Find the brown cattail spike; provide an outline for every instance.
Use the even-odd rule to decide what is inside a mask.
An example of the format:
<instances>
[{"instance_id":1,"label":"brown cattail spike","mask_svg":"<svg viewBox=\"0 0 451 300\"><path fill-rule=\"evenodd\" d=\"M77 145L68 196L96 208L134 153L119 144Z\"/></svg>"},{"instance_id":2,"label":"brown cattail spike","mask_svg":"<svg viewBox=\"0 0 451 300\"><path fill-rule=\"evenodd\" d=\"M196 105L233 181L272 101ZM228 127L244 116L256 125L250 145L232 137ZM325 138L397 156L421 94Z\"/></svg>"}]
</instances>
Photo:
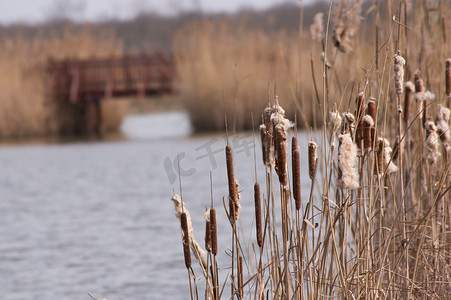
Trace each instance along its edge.
<instances>
[{"instance_id":1,"label":"brown cattail spike","mask_svg":"<svg viewBox=\"0 0 451 300\"><path fill-rule=\"evenodd\" d=\"M404 121L406 125L409 123L410 119L410 107L412 100L413 95L415 90L415 88L414 84L410 81L409 81L405 83L405 88L404 107Z\"/></svg>"},{"instance_id":2,"label":"brown cattail spike","mask_svg":"<svg viewBox=\"0 0 451 300\"><path fill-rule=\"evenodd\" d=\"M308 146L308 153L309 173L309 178L313 180L316 174L317 162L317 151L318 145L313 141L309 141Z\"/></svg>"},{"instance_id":3,"label":"brown cattail spike","mask_svg":"<svg viewBox=\"0 0 451 300\"><path fill-rule=\"evenodd\" d=\"M182 212L180 216L181 225L182 233L183 248L185 264L185 265L188 270L191 266L190 246L189 237L188 225L186 213Z\"/></svg>"},{"instance_id":4,"label":"brown cattail spike","mask_svg":"<svg viewBox=\"0 0 451 300\"><path fill-rule=\"evenodd\" d=\"M267 132L267 128L265 124L262 124L260 127L261 138L262 150L262 156L264 165L268 167L270 166L270 138Z\"/></svg>"},{"instance_id":5,"label":"brown cattail spike","mask_svg":"<svg viewBox=\"0 0 451 300\"><path fill-rule=\"evenodd\" d=\"M210 212L208 209L204 215L206 223L205 230L205 249L210 252L211 250L211 234L210 229L211 231L210 218Z\"/></svg>"},{"instance_id":6,"label":"brown cattail spike","mask_svg":"<svg viewBox=\"0 0 451 300\"><path fill-rule=\"evenodd\" d=\"M229 197L229 206L230 220L233 224L237 220L239 213L238 195L235 178L234 174L233 157L231 146L227 145L225 149L226 155L226 161L228 181Z\"/></svg>"},{"instance_id":7,"label":"brown cattail spike","mask_svg":"<svg viewBox=\"0 0 451 300\"><path fill-rule=\"evenodd\" d=\"M376 117L377 113L376 100L374 97L372 97L368 100L367 109L367 115L371 116L372 120L373 118L374 123L376 123Z\"/></svg>"},{"instance_id":8,"label":"brown cattail spike","mask_svg":"<svg viewBox=\"0 0 451 300\"><path fill-rule=\"evenodd\" d=\"M363 135L364 147L365 149L369 149L371 148L373 143L372 138L372 128L374 127L374 123L373 118L369 115L365 115L363 118L362 122L363 124Z\"/></svg>"},{"instance_id":9,"label":"brown cattail spike","mask_svg":"<svg viewBox=\"0 0 451 300\"><path fill-rule=\"evenodd\" d=\"M257 181L254 185L254 200L255 208L256 228L256 237L258 246L261 247L263 246L262 225L261 203L260 194L260 186Z\"/></svg>"},{"instance_id":10,"label":"brown cattail spike","mask_svg":"<svg viewBox=\"0 0 451 300\"><path fill-rule=\"evenodd\" d=\"M451 58L447 58L445 62L445 88L446 96L449 97L451 96Z\"/></svg>"},{"instance_id":11,"label":"brown cattail spike","mask_svg":"<svg viewBox=\"0 0 451 300\"><path fill-rule=\"evenodd\" d=\"M210 224L211 244L211 251L213 255L217 255L218 250L217 237L217 227L216 216L216 212L214 208L211 208L210 211Z\"/></svg>"},{"instance_id":12,"label":"brown cattail spike","mask_svg":"<svg viewBox=\"0 0 451 300\"><path fill-rule=\"evenodd\" d=\"M293 136L292 141L292 166L293 188L293 195L295 202L296 210L299 210L301 207L301 193L300 172L300 155L297 138L296 136Z\"/></svg>"},{"instance_id":13,"label":"brown cattail spike","mask_svg":"<svg viewBox=\"0 0 451 300\"><path fill-rule=\"evenodd\" d=\"M365 110L364 97L364 95L362 91L361 93L359 93L356 99L356 111L355 116L357 125L356 132L356 141L357 145L361 148L363 140L363 126L362 121L364 114ZM364 150L363 149L359 149L362 150Z\"/></svg>"},{"instance_id":14,"label":"brown cattail spike","mask_svg":"<svg viewBox=\"0 0 451 300\"><path fill-rule=\"evenodd\" d=\"M379 139L378 143L379 145L377 149L376 161L375 166L374 172L377 176L378 175L382 174L383 170L383 156L384 144L383 139Z\"/></svg>"},{"instance_id":15,"label":"brown cattail spike","mask_svg":"<svg viewBox=\"0 0 451 300\"><path fill-rule=\"evenodd\" d=\"M283 127L281 124L275 125L275 136L276 148L275 146L276 154L276 171L278 175L280 184L286 187L287 183L288 178L287 173L287 154L286 150L287 144L287 136Z\"/></svg>"}]
</instances>

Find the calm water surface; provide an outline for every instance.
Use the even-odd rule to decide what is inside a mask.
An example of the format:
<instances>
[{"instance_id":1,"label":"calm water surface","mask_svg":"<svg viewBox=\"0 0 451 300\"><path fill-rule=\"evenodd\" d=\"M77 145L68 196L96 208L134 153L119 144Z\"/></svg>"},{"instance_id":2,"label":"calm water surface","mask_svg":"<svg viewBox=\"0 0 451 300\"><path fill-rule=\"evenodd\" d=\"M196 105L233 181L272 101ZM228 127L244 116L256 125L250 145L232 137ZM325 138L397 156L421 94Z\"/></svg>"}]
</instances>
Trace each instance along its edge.
<instances>
[{"instance_id":1,"label":"calm water surface","mask_svg":"<svg viewBox=\"0 0 451 300\"><path fill-rule=\"evenodd\" d=\"M112 142L94 142L23 146L0 146L0 295L1 300L50 299L91 299L87 293L99 298L116 299L188 299L189 291L186 270L184 266L179 225L175 217L171 198L173 189L180 191L176 176L177 156L179 152L182 174L183 197L191 214L196 238L203 245L204 222L203 214L210 201L209 173L212 172L214 199L218 211L219 229L220 266L226 269L228 261L224 252L229 242L230 231L222 206L222 198L227 192L224 152L224 135L191 136L188 118L184 113L168 113L155 115L129 117L123 122L122 130L129 139ZM238 135L234 143L236 176L239 181L242 198L242 228L252 228L254 177L252 135ZM306 169L306 137L300 136L302 168ZM303 193L308 194L308 176L303 185ZM257 142L257 162L261 161L260 146ZM196 274L201 277L200 269L195 269ZM260 169L260 180L265 177Z\"/></svg>"}]
</instances>

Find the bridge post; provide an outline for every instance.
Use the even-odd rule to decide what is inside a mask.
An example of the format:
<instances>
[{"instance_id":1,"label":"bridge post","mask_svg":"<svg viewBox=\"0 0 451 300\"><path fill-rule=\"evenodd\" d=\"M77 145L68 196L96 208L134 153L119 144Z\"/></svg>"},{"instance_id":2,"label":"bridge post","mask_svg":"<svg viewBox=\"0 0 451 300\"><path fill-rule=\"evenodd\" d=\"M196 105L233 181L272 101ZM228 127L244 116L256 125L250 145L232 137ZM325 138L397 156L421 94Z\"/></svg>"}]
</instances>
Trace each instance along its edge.
<instances>
[{"instance_id":1,"label":"bridge post","mask_svg":"<svg viewBox=\"0 0 451 300\"><path fill-rule=\"evenodd\" d=\"M101 108L102 105L101 98L95 98L91 96L88 96L84 99L85 105L86 132L88 136L93 136L94 134L101 138L103 134L102 109Z\"/></svg>"}]
</instances>

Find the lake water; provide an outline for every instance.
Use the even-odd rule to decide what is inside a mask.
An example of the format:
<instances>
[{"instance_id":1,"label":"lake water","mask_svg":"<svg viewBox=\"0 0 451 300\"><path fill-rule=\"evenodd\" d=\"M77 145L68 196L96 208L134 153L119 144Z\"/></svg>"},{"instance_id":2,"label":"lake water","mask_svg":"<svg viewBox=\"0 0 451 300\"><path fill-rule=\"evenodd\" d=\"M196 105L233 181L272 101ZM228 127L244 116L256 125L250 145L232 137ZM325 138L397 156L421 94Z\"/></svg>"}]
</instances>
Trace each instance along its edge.
<instances>
[{"instance_id":1,"label":"lake water","mask_svg":"<svg viewBox=\"0 0 451 300\"><path fill-rule=\"evenodd\" d=\"M224 134L191 136L188 117L183 113L164 113L164 114L130 117L124 120L122 130L127 138L119 141L87 142L0 147L0 300L74 299L89 300L88 293L97 298L118 299L189 299L189 289L186 270L184 266L179 221L175 218L173 205L170 200L173 190L179 191L177 172L177 154L180 159L183 197L191 214L196 238L203 245L204 223L203 214L210 201L209 175L212 171L214 200L218 213L219 263L222 270L229 266L225 252L229 244L230 229L222 205L222 197L227 194L227 187L224 152L225 141ZM252 227L254 170L252 134L240 134L235 137L234 142L236 176L239 181L242 198L241 225L247 235ZM307 136L300 135L301 157L301 169L306 170ZM307 176L302 184L304 196L308 194L309 181ZM257 143L257 163L261 166L260 144ZM259 167L259 180L263 188L263 168ZM203 291L204 281L200 280L199 291ZM202 277L199 268L194 268L197 276Z\"/></svg>"}]
</instances>

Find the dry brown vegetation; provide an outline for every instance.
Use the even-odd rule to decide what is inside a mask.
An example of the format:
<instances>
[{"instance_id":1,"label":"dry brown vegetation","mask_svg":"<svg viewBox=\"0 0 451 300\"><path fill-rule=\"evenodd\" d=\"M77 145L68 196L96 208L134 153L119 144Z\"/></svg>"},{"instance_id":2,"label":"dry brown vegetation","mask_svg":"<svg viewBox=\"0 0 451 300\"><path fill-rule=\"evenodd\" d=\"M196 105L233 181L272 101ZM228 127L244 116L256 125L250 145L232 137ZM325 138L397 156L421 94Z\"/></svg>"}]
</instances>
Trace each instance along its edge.
<instances>
[{"instance_id":1,"label":"dry brown vegetation","mask_svg":"<svg viewBox=\"0 0 451 300\"><path fill-rule=\"evenodd\" d=\"M49 57L59 58L74 57L84 58L94 55L100 56L105 55L118 54L122 52L122 44L114 36L107 32L100 35L94 35L88 26L78 32L67 28L61 36L47 37L36 37L32 39L27 39L19 37L4 39L0 41L0 69L3 73L0 77L0 137L4 138L49 135L49 134L70 133L74 125L73 115L72 111L77 108L68 104L49 102L45 102L45 66ZM107 119L114 115L104 114L107 118L106 123L111 123Z\"/></svg>"},{"instance_id":2,"label":"dry brown vegetation","mask_svg":"<svg viewBox=\"0 0 451 300\"><path fill-rule=\"evenodd\" d=\"M317 127L319 134L299 151L297 139L287 130L291 125L280 105L283 99L281 94L294 89L310 88L309 84L300 87L287 66L284 81L277 81L277 97L267 97L269 78L258 86L265 92L254 90L258 85L244 80L247 58L255 63L261 49L274 53L290 54L294 57L279 56L277 62L293 62L295 71L303 51L289 51L296 42L249 33L230 34L226 25L204 24L180 37L184 42L180 50L182 89L188 91L191 110L198 125L202 127L201 114L214 114L220 120L225 106L237 125L245 126L251 112L263 115L261 128L262 148L266 178L254 183L256 236L248 245L248 232L255 230L242 227L238 221L240 205L249 205L249 198L241 201L236 181L241 175L234 172L233 155L229 145L225 148L228 195L229 206L224 208L229 217L232 240L230 248L211 251L216 246L206 247L207 268L202 261L200 267L205 278L205 299L222 299L224 289L231 292L231 299L448 299L451 294L451 141L450 133L451 53L446 16L451 12L450 2L417 1L413 8L405 1L381 1L369 10L375 22L364 26L360 25L361 1L338 1L331 14L330 35L324 40L325 62L313 61L325 77L317 79L319 104L314 97L285 99L287 114L295 112L295 101L301 108L316 106L324 123ZM297 156L308 151L309 168L299 171L311 179L309 195L300 196ZM198 282L192 265L185 260L192 299L199 297ZM270 102L262 114L243 109L255 102L248 94L267 98L258 104L260 112L269 98ZM209 221L206 231L212 241L220 238L226 229L213 227ZM184 243L185 259L190 246L196 256L202 256L203 250L196 248L185 238ZM217 266L217 258L222 252L232 260L229 266ZM174 195L177 212L183 215L183 200ZM255 54L246 53L247 48L230 42L248 42ZM308 82L311 72L296 72L302 74L299 82ZM255 72L273 67L271 63L264 61ZM218 269L230 268L228 274L219 280ZM200 103L216 101L203 112ZM205 117L205 126L209 129L210 123L210 116ZM272 44L273 40L277 50L267 50ZM321 50L307 50L317 56ZM367 36L358 38L357 29ZM290 151L293 165L286 158ZM192 229L183 233L192 237ZM195 44L199 50L199 56L195 55Z\"/></svg>"}]
</instances>

